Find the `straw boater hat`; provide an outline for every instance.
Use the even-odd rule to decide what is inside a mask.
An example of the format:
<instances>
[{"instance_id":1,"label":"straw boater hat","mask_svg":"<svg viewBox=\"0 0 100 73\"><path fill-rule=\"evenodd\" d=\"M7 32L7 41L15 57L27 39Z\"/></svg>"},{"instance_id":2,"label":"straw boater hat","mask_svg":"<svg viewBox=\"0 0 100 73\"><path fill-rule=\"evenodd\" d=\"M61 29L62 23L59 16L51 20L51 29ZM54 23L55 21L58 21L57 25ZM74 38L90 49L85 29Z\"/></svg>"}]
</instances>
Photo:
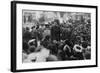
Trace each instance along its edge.
<instances>
[{"instance_id":1,"label":"straw boater hat","mask_svg":"<svg viewBox=\"0 0 100 73\"><path fill-rule=\"evenodd\" d=\"M73 49L75 52L80 52L81 53L83 48L81 48L83 47L79 45L77 44L76 44Z\"/></svg>"},{"instance_id":2,"label":"straw boater hat","mask_svg":"<svg viewBox=\"0 0 100 73\"><path fill-rule=\"evenodd\" d=\"M33 40L29 40L28 44L30 45L33 44L34 46L36 39L31 39Z\"/></svg>"}]
</instances>

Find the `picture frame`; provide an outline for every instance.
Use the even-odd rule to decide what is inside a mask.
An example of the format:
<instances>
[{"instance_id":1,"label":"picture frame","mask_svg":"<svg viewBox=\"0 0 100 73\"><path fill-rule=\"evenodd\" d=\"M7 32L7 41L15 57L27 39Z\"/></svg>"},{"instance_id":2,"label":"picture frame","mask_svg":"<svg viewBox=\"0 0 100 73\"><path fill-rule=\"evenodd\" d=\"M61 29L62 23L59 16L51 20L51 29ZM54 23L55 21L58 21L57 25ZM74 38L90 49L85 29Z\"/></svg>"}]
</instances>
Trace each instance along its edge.
<instances>
[{"instance_id":1,"label":"picture frame","mask_svg":"<svg viewBox=\"0 0 100 73\"><path fill-rule=\"evenodd\" d=\"M78 68L82 68L97 67L98 65L98 42L97 44L98 40L98 36L97 38L98 33L97 29L98 25L98 8L97 6L87 5L82 5L66 4L50 3L36 2L20 1L11 1L11 70L12 72L16 72L33 71L38 71L47 70L64 69L69 69ZM22 33L23 35L22 31L23 33L22 27L24 27L26 21L29 24L28 21L31 23L36 22L34 21L28 20L29 18L27 20L27 16L31 13L32 13L35 15L34 12L37 11L37 13L43 12L42 13L44 12L42 11L49 13L50 12L54 13L53 12L65 13L63 12L68 13L69 11L69 14L81 14L79 16L83 14L88 13L90 16L90 23L91 21L90 25L92 26L89 26L91 30L90 29L91 33L89 33L93 36L90 36L91 40L90 39L91 47L91 59L87 60L77 60L69 61L71 60L67 61L47 62L29 63L26 63L22 62L22 53L23 49L22 51L23 46L22 48L23 43L22 42L23 40ZM25 18L22 16L26 16L26 20L22 19ZM60 19L58 13L58 17L55 17ZM31 24L29 25L30 27L31 25ZM38 14L36 15L40 15ZM50 14L46 14L48 15ZM75 15L71 15L73 16ZM34 15L33 17L35 17ZM47 16L49 17L51 16ZM40 23L42 23L41 21ZM67 18L66 19L67 21Z\"/></svg>"}]
</instances>

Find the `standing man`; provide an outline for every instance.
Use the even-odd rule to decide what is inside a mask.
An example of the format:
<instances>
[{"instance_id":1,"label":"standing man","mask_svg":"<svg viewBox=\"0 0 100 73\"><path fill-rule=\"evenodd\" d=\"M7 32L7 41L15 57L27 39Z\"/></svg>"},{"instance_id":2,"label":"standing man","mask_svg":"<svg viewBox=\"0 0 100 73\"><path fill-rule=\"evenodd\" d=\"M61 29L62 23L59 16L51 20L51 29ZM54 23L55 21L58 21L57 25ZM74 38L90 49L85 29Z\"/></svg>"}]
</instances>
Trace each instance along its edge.
<instances>
[{"instance_id":1,"label":"standing man","mask_svg":"<svg viewBox=\"0 0 100 73\"><path fill-rule=\"evenodd\" d=\"M54 20L54 23L51 28L51 40L61 41L60 40L60 29L59 20L55 19L57 20Z\"/></svg>"}]
</instances>

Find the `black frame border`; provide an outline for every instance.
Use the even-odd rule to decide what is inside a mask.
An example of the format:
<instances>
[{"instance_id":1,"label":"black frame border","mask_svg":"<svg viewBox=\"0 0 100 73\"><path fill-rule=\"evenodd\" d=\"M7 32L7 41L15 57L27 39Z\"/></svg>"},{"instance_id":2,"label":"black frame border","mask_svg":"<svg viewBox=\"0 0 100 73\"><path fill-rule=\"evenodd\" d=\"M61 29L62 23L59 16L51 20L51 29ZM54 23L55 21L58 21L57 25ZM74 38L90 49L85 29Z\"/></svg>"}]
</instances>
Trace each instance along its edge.
<instances>
[{"instance_id":1,"label":"black frame border","mask_svg":"<svg viewBox=\"0 0 100 73\"><path fill-rule=\"evenodd\" d=\"M65 69L69 69L82 68L87 68L94 67L98 67L98 6L83 5L78 5L70 4L66 4L52 3L37 2L20 1L11 1L11 71L14 72L21 72L32 71L36 71L51 70ZM56 6L60 6L67 7L65 6L70 7L76 7L91 8L95 8L96 10L96 65L90 65L80 66L66 67L61 67L47 68L33 69L17 70L16 67L16 41L17 43L16 38L16 5L19 4L30 4L43 5Z\"/></svg>"}]
</instances>

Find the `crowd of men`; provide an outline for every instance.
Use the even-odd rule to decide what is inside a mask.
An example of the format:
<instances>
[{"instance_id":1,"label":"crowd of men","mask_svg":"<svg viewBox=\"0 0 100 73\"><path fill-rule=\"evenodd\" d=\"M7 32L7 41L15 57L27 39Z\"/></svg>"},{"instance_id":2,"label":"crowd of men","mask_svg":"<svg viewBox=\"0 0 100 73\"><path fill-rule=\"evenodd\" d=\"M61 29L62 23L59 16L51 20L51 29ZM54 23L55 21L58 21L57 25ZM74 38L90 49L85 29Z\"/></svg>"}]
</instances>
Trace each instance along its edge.
<instances>
[{"instance_id":1,"label":"crowd of men","mask_svg":"<svg viewBox=\"0 0 100 73\"><path fill-rule=\"evenodd\" d=\"M30 29L29 27L23 28L23 44L22 59L23 63L38 62L42 62L55 61L59 61L76 60L82 60L91 59L91 45L89 41L90 41L90 38L86 39L82 36L78 35L76 35L75 30L76 29L72 27L75 25L71 22L71 24L69 23L59 23L59 20L55 19L53 22L46 24L37 25L33 26ZM64 26L64 25L68 25L69 26ZM85 22L84 26L86 24ZM72 24L74 25L71 25Z\"/></svg>"}]
</instances>

